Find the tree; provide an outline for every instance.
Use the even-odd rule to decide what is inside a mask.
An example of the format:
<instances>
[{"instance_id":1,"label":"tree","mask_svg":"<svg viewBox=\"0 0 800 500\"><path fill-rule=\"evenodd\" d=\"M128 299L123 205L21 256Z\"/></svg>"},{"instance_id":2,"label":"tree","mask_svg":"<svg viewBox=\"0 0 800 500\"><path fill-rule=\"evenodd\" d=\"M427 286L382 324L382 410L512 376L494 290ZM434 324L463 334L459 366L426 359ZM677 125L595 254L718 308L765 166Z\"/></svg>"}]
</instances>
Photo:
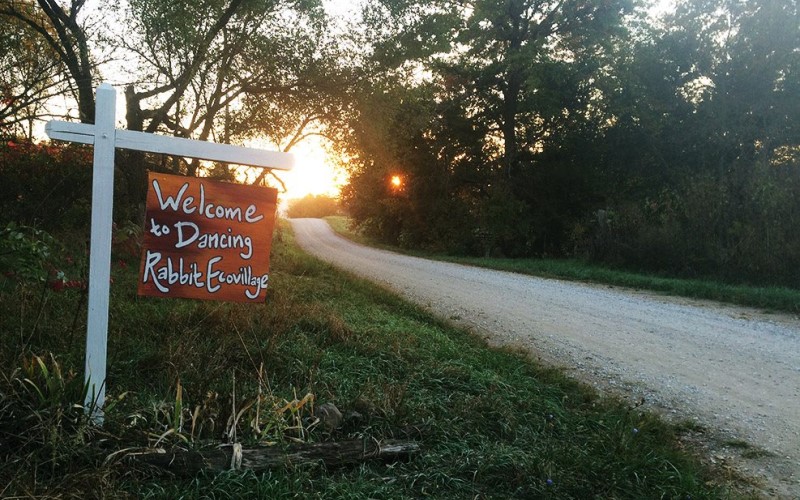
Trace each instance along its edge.
<instances>
[{"instance_id":1,"label":"tree","mask_svg":"<svg viewBox=\"0 0 800 500\"><path fill-rule=\"evenodd\" d=\"M204 130L206 137L211 127L203 127L204 122L213 122L212 115L224 108L226 75L224 70L228 68L235 51L244 44L239 38L229 43L230 35L236 31L228 28L235 16L244 10L245 0L206 2L157 2L146 0L132 0L128 13L128 24L134 28L130 38L122 40L123 47L140 58L137 70L145 72L137 76L150 84L146 90L137 91L133 83L126 88L128 128L152 133L164 126L176 135L186 137L198 129ZM194 87L202 96L208 85L217 92L210 97L205 118L200 118L202 107L199 102L190 108L190 119L187 125L182 124L185 112L180 103ZM142 110L142 104L148 100L153 103L151 108ZM247 36L247 32L238 32L239 37Z\"/></svg>"},{"instance_id":2,"label":"tree","mask_svg":"<svg viewBox=\"0 0 800 500\"><path fill-rule=\"evenodd\" d=\"M412 142L397 141L404 136L390 113L378 121L393 129L386 144L403 152L393 156L413 158L408 193L411 208L418 211L425 207L425 223L433 225L437 211L461 214L460 224L469 226L474 237L467 247L518 255L535 252L534 238L542 242L539 252L547 246L559 247L558 238L537 237L537 231L547 231L545 224L532 224L536 214L550 210L547 194L558 180L585 179L579 170L586 167L562 152L578 143L568 138L575 134L588 140L607 128L604 98L597 82L610 65L611 46L625 33L622 17L633 8L628 0L602 2L509 0L477 0L469 2L378 2L371 13L385 12L382 23L375 23L379 16L368 18L381 42L372 46L375 54L389 54L394 75L402 71L400 85L413 87L421 74L429 73L425 85L432 85L431 100L438 104ZM543 174L544 152L574 172L569 176ZM384 169L374 147L361 164L361 168ZM358 196L355 189L348 197L354 203ZM356 182L370 175L357 172ZM557 225L561 231L567 224L566 219ZM383 81L375 87L392 87ZM450 45L434 42L449 39ZM359 204L368 210L371 204Z\"/></svg>"},{"instance_id":3,"label":"tree","mask_svg":"<svg viewBox=\"0 0 800 500\"><path fill-rule=\"evenodd\" d=\"M162 130L179 136L226 142L236 142L251 139L268 140L286 152L310 134L321 134L320 123L333 120L338 97L348 85L340 75L335 45L326 34L326 20L319 0L281 0L194 2L167 2L147 0L134 0L127 14L133 32L123 48L138 55L140 68L148 69L144 81L126 89L128 128L150 131ZM185 172L194 176L198 162L188 162Z\"/></svg>"},{"instance_id":4,"label":"tree","mask_svg":"<svg viewBox=\"0 0 800 500\"><path fill-rule=\"evenodd\" d=\"M313 195L309 194L302 198L291 200L287 213L288 217L293 218L322 218L328 216L339 215L339 209L338 200L330 196L324 195Z\"/></svg>"},{"instance_id":5,"label":"tree","mask_svg":"<svg viewBox=\"0 0 800 500\"><path fill-rule=\"evenodd\" d=\"M296 1L284 0L249 1L241 0L206 2L168 2L148 0L133 0L127 16L133 31L130 38L124 41L124 49L137 55L140 64L137 73L144 67L145 75L137 75L145 89L137 90L133 84L127 90L129 128L153 132L163 128L177 135L207 139L215 134L227 137L247 129L231 121L247 115L240 112L244 96L273 95L277 98L303 85L310 89L312 83L302 80L311 70L308 66L320 62L307 56L316 50L324 27L321 6L317 0ZM156 104L147 109L142 106L148 102ZM221 115L224 119L221 124L217 120Z\"/></svg>"},{"instance_id":6,"label":"tree","mask_svg":"<svg viewBox=\"0 0 800 500\"><path fill-rule=\"evenodd\" d=\"M0 16L16 20L24 24L37 33L58 56L70 76L72 91L78 105L79 119L85 123L93 123L95 114L94 88L95 84L94 78L96 65L91 56L86 25L78 20L86 0L70 0L69 6L65 8L55 0L37 0L35 4L29 0L3 0L0 4Z\"/></svg>"},{"instance_id":7,"label":"tree","mask_svg":"<svg viewBox=\"0 0 800 500\"><path fill-rule=\"evenodd\" d=\"M561 78L551 71L567 65L580 68L587 80L603 59L604 46L620 29L622 17L633 8L630 0L613 0L604 2L511 0L476 0L468 4L463 27L457 39L468 48L455 64L469 70L480 100L478 106L497 132L502 143L502 166L505 176L510 179L519 166L521 150L534 150L547 132L536 126L543 120L558 114L566 107L558 94L564 91L553 78ZM556 109L547 109L542 103L552 102Z\"/></svg>"},{"instance_id":8,"label":"tree","mask_svg":"<svg viewBox=\"0 0 800 500\"><path fill-rule=\"evenodd\" d=\"M31 139L33 135L33 122L48 115L47 102L66 90L66 81L61 75L62 67L57 53L35 32L24 23L10 16L0 29L0 108L0 129L10 135L23 135Z\"/></svg>"}]
</instances>

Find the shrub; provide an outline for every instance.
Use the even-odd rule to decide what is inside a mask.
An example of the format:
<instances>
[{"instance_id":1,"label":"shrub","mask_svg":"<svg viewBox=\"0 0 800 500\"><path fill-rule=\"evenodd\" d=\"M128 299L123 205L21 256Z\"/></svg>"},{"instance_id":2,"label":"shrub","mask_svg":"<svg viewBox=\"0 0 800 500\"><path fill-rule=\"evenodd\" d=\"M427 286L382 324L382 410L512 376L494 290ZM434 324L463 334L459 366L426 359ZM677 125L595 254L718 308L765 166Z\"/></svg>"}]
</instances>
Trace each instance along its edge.
<instances>
[{"instance_id":1,"label":"shrub","mask_svg":"<svg viewBox=\"0 0 800 500\"><path fill-rule=\"evenodd\" d=\"M0 145L0 222L13 221L47 229L70 227L85 227L89 220L92 171L92 148L78 145L38 144L11 140Z\"/></svg>"},{"instance_id":2,"label":"shrub","mask_svg":"<svg viewBox=\"0 0 800 500\"><path fill-rule=\"evenodd\" d=\"M51 270L54 250L61 245L50 235L44 231L10 222L0 230L0 272L6 278L14 279L24 282L40 282L46 280Z\"/></svg>"},{"instance_id":3,"label":"shrub","mask_svg":"<svg viewBox=\"0 0 800 500\"><path fill-rule=\"evenodd\" d=\"M300 199L291 200L289 206L287 213L288 217L293 218L320 218L339 214L340 211L338 199L325 195L312 195L310 194Z\"/></svg>"}]
</instances>

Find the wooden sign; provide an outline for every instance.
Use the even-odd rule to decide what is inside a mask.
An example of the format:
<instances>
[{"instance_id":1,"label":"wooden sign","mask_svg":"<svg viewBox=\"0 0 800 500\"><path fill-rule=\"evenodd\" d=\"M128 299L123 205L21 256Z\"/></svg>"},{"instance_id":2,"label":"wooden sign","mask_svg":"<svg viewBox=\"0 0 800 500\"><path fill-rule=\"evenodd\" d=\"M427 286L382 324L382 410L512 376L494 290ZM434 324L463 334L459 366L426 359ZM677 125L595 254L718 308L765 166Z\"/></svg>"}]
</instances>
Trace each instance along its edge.
<instances>
[{"instance_id":1,"label":"wooden sign","mask_svg":"<svg viewBox=\"0 0 800 500\"><path fill-rule=\"evenodd\" d=\"M145 223L145 231L138 287L139 295L245 302L264 302L269 279L269 260L277 200L277 189L236 184L205 179L150 173Z\"/></svg>"}]
</instances>

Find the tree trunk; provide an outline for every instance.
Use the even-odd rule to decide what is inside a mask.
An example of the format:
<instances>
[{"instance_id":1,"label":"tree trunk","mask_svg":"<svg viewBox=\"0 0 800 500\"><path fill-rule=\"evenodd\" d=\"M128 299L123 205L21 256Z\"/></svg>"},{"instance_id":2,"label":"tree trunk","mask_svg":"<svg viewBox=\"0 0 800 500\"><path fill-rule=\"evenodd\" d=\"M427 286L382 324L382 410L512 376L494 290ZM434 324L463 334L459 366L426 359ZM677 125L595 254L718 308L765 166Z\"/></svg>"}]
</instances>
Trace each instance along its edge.
<instances>
[{"instance_id":1,"label":"tree trunk","mask_svg":"<svg viewBox=\"0 0 800 500\"><path fill-rule=\"evenodd\" d=\"M517 117L519 106L519 96L521 89L521 76L520 71L513 69L508 72L507 77L506 86L503 92L504 96L502 107L502 128L504 151L504 165L506 178L509 179L513 176L513 169L517 160L518 152L517 136L516 132L517 122Z\"/></svg>"}]
</instances>

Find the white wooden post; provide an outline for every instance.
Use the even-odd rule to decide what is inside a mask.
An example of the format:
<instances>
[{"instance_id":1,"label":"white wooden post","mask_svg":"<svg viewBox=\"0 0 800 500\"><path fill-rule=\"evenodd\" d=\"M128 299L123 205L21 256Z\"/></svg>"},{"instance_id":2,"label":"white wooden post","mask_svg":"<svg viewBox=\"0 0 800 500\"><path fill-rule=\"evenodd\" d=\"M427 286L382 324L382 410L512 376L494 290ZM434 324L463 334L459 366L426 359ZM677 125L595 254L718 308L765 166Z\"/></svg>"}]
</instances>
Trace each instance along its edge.
<instances>
[{"instance_id":1,"label":"white wooden post","mask_svg":"<svg viewBox=\"0 0 800 500\"><path fill-rule=\"evenodd\" d=\"M90 409L92 420L99 424L103 422L103 408L105 392L107 347L108 313L109 305L114 176L116 93L111 85L104 83L97 88L94 134L94 158L92 192L91 231L89 273L89 288L85 372L85 379L88 389L85 404Z\"/></svg>"},{"instance_id":2,"label":"white wooden post","mask_svg":"<svg viewBox=\"0 0 800 500\"><path fill-rule=\"evenodd\" d=\"M85 378L88 388L85 404L94 422L102 426L105 394L112 229L115 148L121 148L265 168L291 170L294 165L294 158L291 154L223 144L217 144L132 131L115 129L116 102L116 92L110 84L104 83L97 88L95 125L57 121L49 121L46 126L46 132L51 139L94 145L88 309Z\"/></svg>"}]
</instances>

